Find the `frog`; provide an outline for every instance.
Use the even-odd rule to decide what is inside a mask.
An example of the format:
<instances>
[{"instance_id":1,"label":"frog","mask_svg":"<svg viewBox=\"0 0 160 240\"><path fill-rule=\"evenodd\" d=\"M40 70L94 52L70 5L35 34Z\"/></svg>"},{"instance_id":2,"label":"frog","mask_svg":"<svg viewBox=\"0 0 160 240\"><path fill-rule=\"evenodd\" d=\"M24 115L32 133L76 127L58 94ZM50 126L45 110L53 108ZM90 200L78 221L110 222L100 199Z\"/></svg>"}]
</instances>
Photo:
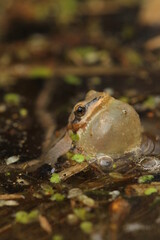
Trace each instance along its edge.
<instances>
[{"instance_id":1,"label":"frog","mask_svg":"<svg viewBox=\"0 0 160 240\"><path fill-rule=\"evenodd\" d=\"M128 169L129 164L134 163L142 170L152 172L160 170L160 160L157 155L160 155L160 140L157 140L152 136L145 134L139 115L131 105L115 98L104 91L100 92L94 90L90 90L82 101L78 102L73 108L69 116L67 125L60 133L59 137L54 142L51 138L50 143L40 158L27 163L27 165L21 164L14 166L8 166L11 168L17 168L21 169L23 168L28 171L33 171L44 164L48 164L54 169L59 160L60 157L65 156L69 153L71 157L75 154L82 154L89 164L95 163L104 171L112 171L115 167L115 166L120 168L124 166ZM76 135L76 141L72 138Z\"/></svg>"},{"instance_id":2,"label":"frog","mask_svg":"<svg viewBox=\"0 0 160 240\"><path fill-rule=\"evenodd\" d=\"M134 156L134 161L138 164L143 165L143 169L149 170L147 169L152 165L157 166L157 159L153 162L149 156L147 161L144 156L156 155L160 153L159 142L154 141L153 139L144 134L144 131L138 114L132 106L111 96L106 92L98 92L94 90L91 90L86 94L85 98L74 106L68 119L68 123L66 127L64 135L59 139L55 145L48 150L45 156L46 161L49 165L54 166L59 157L70 152L73 154L81 154L91 162L95 162L103 168L110 170L116 163L120 164L127 164L130 158ZM73 141L72 137L74 133L77 137L78 141ZM150 165L147 163L151 161Z\"/></svg>"}]
</instances>

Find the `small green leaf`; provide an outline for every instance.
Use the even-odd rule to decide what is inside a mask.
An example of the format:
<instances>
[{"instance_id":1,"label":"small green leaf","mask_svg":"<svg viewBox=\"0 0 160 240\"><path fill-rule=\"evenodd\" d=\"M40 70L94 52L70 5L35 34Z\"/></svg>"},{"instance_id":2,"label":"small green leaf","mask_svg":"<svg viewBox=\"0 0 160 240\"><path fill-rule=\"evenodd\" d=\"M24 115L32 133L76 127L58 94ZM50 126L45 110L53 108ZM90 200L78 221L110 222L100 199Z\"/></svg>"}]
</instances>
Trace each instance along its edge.
<instances>
[{"instance_id":1,"label":"small green leaf","mask_svg":"<svg viewBox=\"0 0 160 240\"><path fill-rule=\"evenodd\" d=\"M78 134L74 134L72 131L70 134L70 139L71 137L72 141L77 142L79 139L79 135Z\"/></svg>"},{"instance_id":2,"label":"small green leaf","mask_svg":"<svg viewBox=\"0 0 160 240\"><path fill-rule=\"evenodd\" d=\"M85 219L86 221L87 213L85 208L76 208L72 211L74 211L74 213L79 219L84 221Z\"/></svg>"},{"instance_id":3,"label":"small green leaf","mask_svg":"<svg viewBox=\"0 0 160 240\"><path fill-rule=\"evenodd\" d=\"M81 85L81 79L76 76L72 75L69 75L65 76L64 80L67 84L72 85L78 86Z\"/></svg>"},{"instance_id":4,"label":"small green leaf","mask_svg":"<svg viewBox=\"0 0 160 240\"><path fill-rule=\"evenodd\" d=\"M45 183L41 184L42 192L44 195L52 195L54 192L53 188L51 188L53 187L47 184L43 184Z\"/></svg>"},{"instance_id":5,"label":"small green leaf","mask_svg":"<svg viewBox=\"0 0 160 240\"><path fill-rule=\"evenodd\" d=\"M155 109L156 105L156 102L154 97L152 96L150 96L144 101L143 106L148 109Z\"/></svg>"},{"instance_id":6,"label":"small green leaf","mask_svg":"<svg viewBox=\"0 0 160 240\"><path fill-rule=\"evenodd\" d=\"M61 235L57 235L59 234L55 235L52 237L52 240L63 240L63 236Z\"/></svg>"},{"instance_id":7,"label":"small green leaf","mask_svg":"<svg viewBox=\"0 0 160 240\"><path fill-rule=\"evenodd\" d=\"M138 183L144 183L152 181L154 178L154 176L152 175L143 175L145 176L140 176L138 179Z\"/></svg>"},{"instance_id":8,"label":"small green leaf","mask_svg":"<svg viewBox=\"0 0 160 240\"><path fill-rule=\"evenodd\" d=\"M144 193L146 195L151 195L152 193L156 193L157 191L158 190L154 187L149 187L151 188L147 188Z\"/></svg>"},{"instance_id":9,"label":"small green leaf","mask_svg":"<svg viewBox=\"0 0 160 240\"><path fill-rule=\"evenodd\" d=\"M6 176L10 176L12 174L10 172L6 172L5 175Z\"/></svg>"},{"instance_id":10,"label":"small green leaf","mask_svg":"<svg viewBox=\"0 0 160 240\"><path fill-rule=\"evenodd\" d=\"M129 102L129 98L125 96L123 96L118 99L121 101L127 103Z\"/></svg>"},{"instance_id":11,"label":"small green leaf","mask_svg":"<svg viewBox=\"0 0 160 240\"><path fill-rule=\"evenodd\" d=\"M14 93L7 93L9 94L5 94L4 97L4 101L9 104L19 105L20 101L20 96L18 94Z\"/></svg>"},{"instance_id":12,"label":"small green leaf","mask_svg":"<svg viewBox=\"0 0 160 240\"><path fill-rule=\"evenodd\" d=\"M71 159L77 162L78 163L82 163L85 159L84 155L80 154L74 154Z\"/></svg>"},{"instance_id":13,"label":"small green leaf","mask_svg":"<svg viewBox=\"0 0 160 240\"><path fill-rule=\"evenodd\" d=\"M26 117L28 114L28 110L24 108L21 108L19 112L19 113L22 117Z\"/></svg>"},{"instance_id":14,"label":"small green leaf","mask_svg":"<svg viewBox=\"0 0 160 240\"><path fill-rule=\"evenodd\" d=\"M79 47L75 48L75 52L79 54L81 57L85 57L89 54L95 52L96 52L96 48L95 48L91 46L86 46L84 47Z\"/></svg>"},{"instance_id":15,"label":"small green leaf","mask_svg":"<svg viewBox=\"0 0 160 240\"><path fill-rule=\"evenodd\" d=\"M138 66L136 67L141 66L143 65L143 61L142 57L139 53L132 49L129 49L125 51L125 56L128 62L134 66Z\"/></svg>"},{"instance_id":16,"label":"small green leaf","mask_svg":"<svg viewBox=\"0 0 160 240\"><path fill-rule=\"evenodd\" d=\"M113 167L114 170L115 168L116 170L117 166L114 162Z\"/></svg>"},{"instance_id":17,"label":"small green leaf","mask_svg":"<svg viewBox=\"0 0 160 240\"><path fill-rule=\"evenodd\" d=\"M23 223L21 224L26 224L34 221L37 220L39 214L38 210L34 210L32 211L29 213L28 213L24 211L18 211L15 216L16 222Z\"/></svg>"},{"instance_id":18,"label":"small green leaf","mask_svg":"<svg viewBox=\"0 0 160 240\"><path fill-rule=\"evenodd\" d=\"M30 220L32 221L33 220L37 219L37 218L39 214L38 210L32 210L28 215Z\"/></svg>"},{"instance_id":19,"label":"small green leaf","mask_svg":"<svg viewBox=\"0 0 160 240\"><path fill-rule=\"evenodd\" d=\"M19 211L18 213L17 211L15 218L16 218L16 222L22 223L23 224L27 224L29 222L28 219L28 213L24 211Z\"/></svg>"},{"instance_id":20,"label":"small green leaf","mask_svg":"<svg viewBox=\"0 0 160 240\"><path fill-rule=\"evenodd\" d=\"M93 228L93 224L91 222L87 221L83 222L80 224L81 231L82 230L84 233L89 234L92 232Z\"/></svg>"},{"instance_id":21,"label":"small green leaf","mask_svg":"<svg viewBox=\"0 0 160 240\"><path fill-rule=\"evenodd\" d=\"M50 179L50 182L53 183L59 183L60 181L60 177L58 173L53 173Z\"/></svg>"},{"instance_id":22,"label":"small green leaf","mask_svg":"<svg viewBox=\"0 0 160 240\"><path fill-rule=\"evenodd\" d=\"M32 69L29 75L30 77L34 79L37 78L50 78L52 75L52 70L50 68L46 67L42 67L44 66L40 67L37 67Z\"/></svg>"},{"instance_id":23,"label":"small green leaf","mask_svg":"<svg viewBox=\"0 0 160 240\"><path fill-rule=\"evenodd\" d=\"M53 201L57 201L60 202L64 200L65 196L59 193L54 193L56 194L52 195L50 199Z\"/></svg>"}]
</instances>

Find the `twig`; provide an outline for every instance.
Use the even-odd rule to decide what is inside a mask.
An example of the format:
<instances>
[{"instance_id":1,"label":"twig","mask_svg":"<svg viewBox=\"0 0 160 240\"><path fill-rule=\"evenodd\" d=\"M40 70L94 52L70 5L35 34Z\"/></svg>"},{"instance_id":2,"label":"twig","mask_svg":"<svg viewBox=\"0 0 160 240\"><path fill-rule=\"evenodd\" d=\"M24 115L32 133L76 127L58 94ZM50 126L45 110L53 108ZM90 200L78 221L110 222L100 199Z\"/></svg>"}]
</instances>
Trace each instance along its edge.
<instances>
[{"instance_id":1,"label":"twig","mask_svg":"<svg viewBox=\"0 0 160 240\"><path fill-rule=\"evenodd\" d=\"M93 16L100 16L118 12L121 8L126 7L134 7L132 6L137 5L138 1L136 0L124 1L111 1L100 0L96 1L84 2L81 4L79 4L79 9L78 14L84 16L82 15Z\"/></svg>"},{"instance_id":2,"label":"twig","mask_svg":"<svg viewBox=\"0 0 160 240\"><path fill-rule=\"evenodd\" d=\"M18 194L1 194L0 196L0 200L5 200L18 199L24 199L25 198L24 195Z\"/></svg>"},{"instance_id":3,"label":"twig","mask_svg":"<svg viewBox=\"0 0 160 240\"><path fill-rule=\"evenodd\" d=\"M52 228L46 217L42 216L44 215L39 215L39 221L41 228L49 234L53 233L52 232Z\"/></svg>"},{"instance_id":4,"label":"twig","mask_svg":"<svg viewBox=\"0 0 160 240\"><path fill-rule=\"evenodd\" d=\"M84 170L88 167L88 163L86 162L84 162L80 164L77 164L66 169L60 172L59 175L61 180L65 180L78 173Z\"/></svg>"},{"instance_id":5,"label":"twig","mask_svg":"<svg viewBox=\"0 0 160 240\"><path fill-rule=\"evenodd\" d=\"M81 67L73 66L57 66L52 64L48 62L44 63L43 64L43 65L34 65L20 64L12 65L10 68L9 66L6 68L0 69L1 72L7 76L12 77L18 79L23 78L23 77L31 79L32 77L31 73L34 68L40 68L41 66L45 67L49 69L51 73L50 77L54 77L54 76L58 77L62 77L70 74L74 75L83 76L89 76L106 75L104 76L111 75L130 75L135 73L137 74L141 74L142 70L144 71L144 69L138 69L126 67L116 66L109 67L103 66L79 66Z\"/></svg>"},{"instance_id":6,"label":"twig","mask_svg":"<svg viewBox=\"0 0 160 240\"><path fill-rule=\"evenodd\" d=\"M0 173L5 173L5 172L14 170L25 171L30 172L35 170L39 167L43 165L43 163L40 159L38 160L34 159L36 160L32 160L24 163L17 164L5 165L0 165Z\"/></svg>"},{"instance_id":7,"label":"twig","mask_svg":"<svg viewBox=\"0 0 160 240\"><path fill-rule=\"evenodd\" d=\"M0 234L1 234L6 231L12 227L12 224L7 224L9 225L6 225L0 228Z\"/></svg>"}]
</instances>

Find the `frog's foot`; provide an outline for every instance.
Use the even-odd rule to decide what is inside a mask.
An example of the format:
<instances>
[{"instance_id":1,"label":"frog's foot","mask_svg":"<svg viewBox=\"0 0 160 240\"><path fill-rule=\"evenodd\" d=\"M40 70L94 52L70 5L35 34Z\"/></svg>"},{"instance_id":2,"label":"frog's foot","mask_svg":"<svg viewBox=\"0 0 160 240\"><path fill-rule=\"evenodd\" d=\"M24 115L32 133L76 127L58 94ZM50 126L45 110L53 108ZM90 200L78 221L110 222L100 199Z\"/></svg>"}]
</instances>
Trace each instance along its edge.
<instances>
[{"instance_id":1,"label":"frog's foot","mask_svg":"<svg viewBox=\"0 0 160 240\"><path fill-rule=\"evenodd\" d=\"M151 136L143 135L143 137L141 147L141 151L143 155L159 155L160 153L160 139L153 136Z\"/></svg>"},{"instance_id":2,"label":"frog's foot","mask_svg":"<svg viewBox=\"0 0 160 240\"><path fill-rule=\"evenodd\" d=\"M107 172L113 170L114 166L114 163L113 158L110 157L110 156L102 154L97 154L95 160L97 164L101 169L103 172ZM93 163L93 160L92 161Z\"/></svg>"},{"instance_id":3,"label":"frog's foot","mask_svg":"<svg viewBox=\"0 0 160 240\"><path fill-rule=\"evenodd\" d=\"M145 156L147 157L143 157L141 158L139 163L138 164L139 167L143 170L151 173L155 173L160 172L160 158L152 156Z\"/></svg>"}]
</instances>

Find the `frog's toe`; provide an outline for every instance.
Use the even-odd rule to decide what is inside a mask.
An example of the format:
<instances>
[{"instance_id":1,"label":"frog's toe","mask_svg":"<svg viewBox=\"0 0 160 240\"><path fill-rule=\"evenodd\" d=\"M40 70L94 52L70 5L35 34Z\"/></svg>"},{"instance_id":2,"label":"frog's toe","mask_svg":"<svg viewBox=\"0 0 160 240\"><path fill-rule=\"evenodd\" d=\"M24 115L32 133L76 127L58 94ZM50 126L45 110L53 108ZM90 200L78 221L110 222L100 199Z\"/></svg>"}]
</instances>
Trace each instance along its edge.
<instances>
[{"instance_id":1,"label":"frog's toe","mask_svg":"<svg viewBox=\"0 0 160 240\"><path fill-rule=\"evenodd\" d=\"M114 165L113 160L110 156L109 156L101 154L97 155L97 163L101 168L102 170L106 172L112 170L113 168L113 163Z\"/></svg>"},{"instance_id":2,"label":"frog's toe","mask_svg":"<svg viewBox=\"0 0 160 240\"><path fill-rule=\"evenodd\" d=\"M160 171L160 159L156 157L150 156L146 157L141 158L141 159L139 163L139 164L142 169L143 170L151 172L155 172Z\"/></svg>"}]
</instances>

